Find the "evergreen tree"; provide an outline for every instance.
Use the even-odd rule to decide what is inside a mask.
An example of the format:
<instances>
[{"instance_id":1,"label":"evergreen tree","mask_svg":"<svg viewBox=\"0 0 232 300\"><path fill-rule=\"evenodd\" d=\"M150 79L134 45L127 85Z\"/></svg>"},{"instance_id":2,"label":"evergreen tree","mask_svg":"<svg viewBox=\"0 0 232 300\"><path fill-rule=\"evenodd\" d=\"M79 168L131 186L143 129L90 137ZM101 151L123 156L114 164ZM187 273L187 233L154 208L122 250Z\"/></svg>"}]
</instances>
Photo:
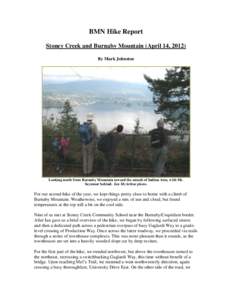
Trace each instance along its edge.
<instances>
[{"instance_id":1,"label":"evergreen tree","mask_svg":"<svg viewBox=\"0 0 232 300\"><path fill-rule=\"evenodd\" d=\"M69 136L75 134L76 134L79 124L77 120L76 114L74 113L70 103L69 100L66 100L63 107L62 111L60 112L61 116L60 120L57 125L58 130L63 134L67 136Z\"/></svg>"},{"instance_id":2,"label":"evergreen tree","mask_svg":"<svg viewBox=\"0 0 232 300\"><path fill-rule=\"evenodd\" d=\"M161 114L177 133L181 133L189 131L190 123L190 67L175 67L170 69L166 69L166 74L164 80L158 79L152 79L144 74L144 77L149 84L149 88L153 93L153 101L155 105L155 113Z\"/></svg>"},{"instance_id":3,"label":"evergreen tree","mask_svg":"<svg viewBox=\"0 0 232 300\"><path fill-rule=\"evenodd\" d=\"M140 121L138 117L135 121L134 132L134 134L139 135L142 128L140 125Z\"/></svg>"}]
</instances>

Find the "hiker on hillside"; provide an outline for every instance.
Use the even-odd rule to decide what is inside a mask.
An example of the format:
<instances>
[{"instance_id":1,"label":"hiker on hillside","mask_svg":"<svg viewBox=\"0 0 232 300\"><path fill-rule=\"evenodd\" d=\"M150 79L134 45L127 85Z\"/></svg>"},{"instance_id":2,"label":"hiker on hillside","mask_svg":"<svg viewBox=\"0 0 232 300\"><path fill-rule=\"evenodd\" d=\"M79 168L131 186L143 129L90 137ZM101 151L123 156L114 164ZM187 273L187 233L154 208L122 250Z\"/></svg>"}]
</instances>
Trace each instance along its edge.
<instances>
[{"instance_id":1,"label":"hiker on hillside","mask_svg":"<svg viewBox=\"0 0 232 300\"><path fill-rule=\"evenodd\" d=\"M60 141L62 153L64 161L65 164L65 161L69 152L70 142L70 138L65 135L61 137L61 141Z\"/></svg>"},{"instance_id":2,"label":"hiker on hillside","mask_svg":"<svg viewBox=\"0 0 232 300\"><path fill-rule=\"evenodd\" d=\"M65 161L69 150L70 140L69 138L64 135L55 134L52 144L53 150L57 156L57 158L56 171L60 173L58 174L62 174L64 171Z\"/></svg>"},{"instance_id":3,"label":"hiker on hillside","mask_svg":"<svg viewBox=\"0 0 232 300\"><path fill-rule=\"evenodd\" d=\"M122 139L122 135L123 127L122 125L118 125L118 126L114 128L99 140L98 147L99 150L103 152L104 156L104 168L107 176L113 176L115 165L116 152L118 144L119 144Z\"/></svg>"},{"instance_id":4,"label":"hiker on hillside","mask_svg":"<svg viewBox=\"0 0 232 300\"><path fill-rule=\"evenodd\" d=\"M55 160L56 160L55 164L55 168L58 173L60 169L60 155L61 147L60 143L61 135L56 132L53 139L52 140L52 144L51 142L52 148L52 150L55 155Z\"/></svg>"},{"instance_id":5,"label":"hiker on hillside","mask_svg":"<svg viewBox=\"0 0 232 300\"><path fill-rule=\"evenodd\" d=\"M154 176L161 176L165 174L165 165L167 161L168 143L168 138L166 130L164 128L164 121L165 120L161 119L157 121L157 128L154 129L149 132L150 137L151 141L152 153L153 164Z\"/></svg>"},{"instance_id":6,"label":"hiker on hillside","mask_svg":"<svg viewBox=\"0 0 232 300\"><path fill-rule=\"evenodd\" d=\"M63 174L65 167L65 165L67 157L69 150L70 142L70 138L63 134L61 137L60 142L59 160L59 166L60 164L59 170L59 174Z\"/></svg>"},{"instance_id":7,"label":"hiker on hillside","mask_svg":"<svg viewBox=\"0 0 232 300\"><path fill-rule=\"evenodd\" d=\"M91 112L87 114L86 122L80 125L79 131L82 145L82 149L83 167L83 174L87 176L91 175L93 172L93 168L96 149L96 144L98 133L97 127L95 123L93 123L94 116Z\"/></svg>"}]
</instances>

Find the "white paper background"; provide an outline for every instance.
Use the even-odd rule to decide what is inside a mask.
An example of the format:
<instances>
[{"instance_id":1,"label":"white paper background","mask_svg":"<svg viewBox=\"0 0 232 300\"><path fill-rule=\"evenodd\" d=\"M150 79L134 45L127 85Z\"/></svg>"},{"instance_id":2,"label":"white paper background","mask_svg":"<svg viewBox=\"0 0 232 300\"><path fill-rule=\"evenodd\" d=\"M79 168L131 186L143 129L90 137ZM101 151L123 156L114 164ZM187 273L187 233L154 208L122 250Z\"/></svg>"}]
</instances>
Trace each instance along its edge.
<instances>
[{"instance_id":1,"label":"white paper background","mask_svg":"<svg viewBox=\"0 0 232 300\"><path fill-rule=\"evenodd\" d=\"M231 173L230 129L231 101L230 85L231 49L229 1L164 1L160 2L150 1L135 2L123 1L112 2L108 1L37 1L5 1L1 6L1 88L2 92L1 107L1 275L1 299L142 299L231 299L230 281L231 265L231 203L230 183ZM164 210L194 211L199 232L192 246L195 252L191 270L187 272L168 271L111 271L76 271L50 272L33 270L33 191L76 191L80 189L79 184L51 184L41 176L41 65L99 65L95 57L101 52L89 51L45 51L45 42L61 43L82 41L87 42L124 42L185 42L189 48L185 51L131 51L137 65L191 65L191 141L192 145L191 160L191 179L187 179L183 184L155 185L152 190L177 190L188 191L190 195L186 203L162 206ZM142 28L144 32L143 38L121 36L114 40L114 36L89 36L87 30L91 28ZM101 55L122 55L122 51L108 52L104 50Z\"/></svg>"}]
</instances>

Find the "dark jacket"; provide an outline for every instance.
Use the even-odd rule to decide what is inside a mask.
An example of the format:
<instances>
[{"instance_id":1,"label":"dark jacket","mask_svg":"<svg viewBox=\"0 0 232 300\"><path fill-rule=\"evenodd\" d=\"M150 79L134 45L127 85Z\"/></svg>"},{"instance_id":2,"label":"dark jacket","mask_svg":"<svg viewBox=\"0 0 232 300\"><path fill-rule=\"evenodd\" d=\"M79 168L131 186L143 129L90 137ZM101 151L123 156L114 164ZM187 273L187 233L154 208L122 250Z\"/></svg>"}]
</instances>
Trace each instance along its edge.
<instances>
[{"instance_id":1,"label":"dark jacket","mask_svg":"<svg viewBox=\"0 0 232 300\"><path fill-rule=\"evenodd\" d=\"M163 128L162 127L154 129L149 132L151 144L151 147L158 148L160 148L167 145L168 143L168 136L166 130Z\"/></svg>"},{"instance_id":2,"label":"dark jacket","mask_svg":"<svg viewBox=\"0 0 232 300\"><path fill-rule=\"evenodd\" d=\"M115 155L115 153L119 143L120 143L123 137L122 135L117 132L112 132L111 134L110 132L111 138L111 147L110 151L109 151L111 155Z\"/></svg>"}]
</instances>

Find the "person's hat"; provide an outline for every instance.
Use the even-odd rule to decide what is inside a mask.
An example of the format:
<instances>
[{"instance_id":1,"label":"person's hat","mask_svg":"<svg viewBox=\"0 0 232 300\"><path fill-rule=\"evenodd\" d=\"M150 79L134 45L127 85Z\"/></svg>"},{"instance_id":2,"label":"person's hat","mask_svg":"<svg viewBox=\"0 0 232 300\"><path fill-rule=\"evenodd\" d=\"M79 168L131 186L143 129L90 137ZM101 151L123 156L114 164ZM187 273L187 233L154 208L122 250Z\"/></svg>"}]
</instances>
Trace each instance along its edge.
<instances>
[{"instance_id":1,"label":"person's hat","mask_svg":"<svg viewBox=\"0 0 232 300\"><path fill-rule=\"evenodd\" d=\"M87 119L87 121L92 121L94 117L93 113L88 113L86 117Z\"/></svg>"},{"instance_id":2,"label":"person's hat","mask_svg":"<svg viewBox=\"0 0 232 300\"><path fill-rule=\"evenodd\" d=\"M157 125L159 127L164 127L164 120L162 118L158 120Z\"/></svg>"},{"instance_id":3,"label":"person's hat","mask_svg":"<svg viewBox=\"0 0 232 300\"><path fill-rule=\"evenodd\" d=\"M123 131L123 125L120 124L117 126L117 130L119 133Z\"/></svg>"}]
</instances>

